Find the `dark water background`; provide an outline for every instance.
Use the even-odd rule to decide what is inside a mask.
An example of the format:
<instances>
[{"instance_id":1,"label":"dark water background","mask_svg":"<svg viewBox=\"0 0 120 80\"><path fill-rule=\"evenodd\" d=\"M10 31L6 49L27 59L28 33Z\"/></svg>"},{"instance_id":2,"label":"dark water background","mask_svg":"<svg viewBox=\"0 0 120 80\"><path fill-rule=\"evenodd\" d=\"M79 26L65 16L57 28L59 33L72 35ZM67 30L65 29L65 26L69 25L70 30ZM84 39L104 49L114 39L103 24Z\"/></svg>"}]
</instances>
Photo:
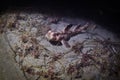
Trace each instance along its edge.
<instances>
[{"instance_id":1,"label":"dark water background","mask_svg":"<svg viewBox=\"0 0 120 80\"><path fill-rule=\"evenodd\" d=\"M63 0L65 1L59 0L4 0L0 2L0 11L1 13L8 9L13 10L17 10L28 11L28 9L35 12L52 13L52 14L63 15L72 17L83 18L87 19L92 20L98 24L101 24L99 25L103 26L113 32L114 32L119 35L120 33L120 29L119 25L120 26L119 20L120 18L119 19L120 12L119 5L118 3L120 2L112 1L94 1L88 0L90 1L84 0L80 1L80 0L79 1L75 0Z\"/></svg>"}]
</instances>

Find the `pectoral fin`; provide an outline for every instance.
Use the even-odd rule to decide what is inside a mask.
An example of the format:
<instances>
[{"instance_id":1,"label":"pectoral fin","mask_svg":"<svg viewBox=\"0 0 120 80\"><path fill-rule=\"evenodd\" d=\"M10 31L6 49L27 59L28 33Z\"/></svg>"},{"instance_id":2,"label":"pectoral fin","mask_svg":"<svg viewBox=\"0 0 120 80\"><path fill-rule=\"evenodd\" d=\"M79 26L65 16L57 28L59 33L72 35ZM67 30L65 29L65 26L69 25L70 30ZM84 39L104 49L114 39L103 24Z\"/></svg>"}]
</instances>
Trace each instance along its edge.
<instances>
[{"instance_id":1,"label":"pectoral fin","mask_svg":"<svg viewBox=\"0 0 120 80\"><path fill-rule=\"evenodd\" d=\"M63 40L61 41L63 45L65 45L68 49L70 47L69 43L67 41Z\"/></svg>"}]
</instances>

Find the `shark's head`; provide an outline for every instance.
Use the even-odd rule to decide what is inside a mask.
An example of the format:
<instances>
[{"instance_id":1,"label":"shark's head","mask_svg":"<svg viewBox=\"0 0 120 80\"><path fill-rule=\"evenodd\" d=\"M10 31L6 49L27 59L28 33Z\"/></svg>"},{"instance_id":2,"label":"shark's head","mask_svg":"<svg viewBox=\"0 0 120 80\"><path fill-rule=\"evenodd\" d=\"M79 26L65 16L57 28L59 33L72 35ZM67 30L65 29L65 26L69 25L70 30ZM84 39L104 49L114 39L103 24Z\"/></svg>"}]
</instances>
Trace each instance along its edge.
<instances>
[{"instance_id":1,"label":"shark's head","mask_svg":"<svg viewBox=\"0 0 120 80\"><path fill-rule=\"evenodd\" d=\"M56 40L55 33L54 31L49 30L46 34L45 36L47 39L48 40Z\"/></svg>"}]
</instances>

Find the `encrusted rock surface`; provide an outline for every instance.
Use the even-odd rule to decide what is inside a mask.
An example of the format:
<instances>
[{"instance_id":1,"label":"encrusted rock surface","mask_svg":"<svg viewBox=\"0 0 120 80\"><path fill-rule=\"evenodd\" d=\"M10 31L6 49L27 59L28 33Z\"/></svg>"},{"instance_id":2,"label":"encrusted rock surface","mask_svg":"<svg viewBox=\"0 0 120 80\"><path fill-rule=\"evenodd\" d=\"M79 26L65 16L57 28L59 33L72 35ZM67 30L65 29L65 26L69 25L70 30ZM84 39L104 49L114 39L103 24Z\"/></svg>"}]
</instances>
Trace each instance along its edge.
<instances>
[{"instance_id":1,"label":"encrusted rock surface","mask_svg":"<svg viewBox=\"0 0 120 80\"><path fill-rule=\"evenodd\" d=\"M0 22L5 24L1 27L3 30L2 37L0 37L1 42L0 49L0 57L2 57L0 61L4 61L0 64L1 71L0 69L0 79L5 80L36 80L107 80L105 79L110 80L112 78L116 76L117 75L114 75L109 79L110 75L110 74L114 74L109 70L115 67L111 67L112 62L110 60L115 57L114 54L118 54L119 52L120 46L119 39L112 33L104 29L98 25L90 21L91 22L85 21L84 20L65 18L67 17L60 18L55 16L45 15L38 13L28 14L30 13L24 13L20 12L22 13L9 13L2 15L1 19L5 19L4 20ZM87 22L89 23L89 27L86 32L84 32L75 36L71 38L68 42L71 46L70 48L67 48L63 45L59 46L57 45L53 45L45 38L45 34L51 29L60 32L69 24L71 24L71 21L74 25L71 29L71 30L75 28L78 24L84 25ZM6 67L2 70L3 66L5 66ZM7 71L4 74L3 70ZM7 69L11 69L10 71ZM112 57L109 56L112 55ZM1 46L4 45L3 47ZM115 46L118 45L117 47ZM13 77L10 76L15 76ZM115 78L118 79L120 78Z\"/></svg>"}]
</instances>

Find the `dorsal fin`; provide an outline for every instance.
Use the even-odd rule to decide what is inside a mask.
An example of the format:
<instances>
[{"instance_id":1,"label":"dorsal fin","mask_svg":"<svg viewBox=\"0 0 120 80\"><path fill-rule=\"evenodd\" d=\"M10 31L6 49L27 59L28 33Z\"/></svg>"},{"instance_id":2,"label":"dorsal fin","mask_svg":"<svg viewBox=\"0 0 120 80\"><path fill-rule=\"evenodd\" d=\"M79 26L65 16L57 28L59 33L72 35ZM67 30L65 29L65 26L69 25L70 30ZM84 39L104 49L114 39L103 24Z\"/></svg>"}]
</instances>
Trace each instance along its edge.
<instances>
[{"instance_id":1,"label":"dorsal fin","mask_svg":"<svg viewBox=\"0 0 120 80\"><path fill-rule=\"evenodd\" d=\"M70 31L70 28L74 25L72 24L68 24L67 27L64 28L64 32Z\"/></svg>"},{"instance_id":2,"label":"dorsal fin","mask_svg":"<svg viewBox=\"0 0 120 80\"><path fill-rule=\"evenodd\" d=\"M86 24L82 26L80 25L79 25L73 30L75 31L79 31L80 32L87 29L88 27L88 23L86 23Z\"/></svg>"},{"instance_id":3,"label":"dorsal fin","mask_svg":"<svg viewBox=\"0 0 120 80\"><path fill-rule=\"evenodd\" d=\"M74 31L78 30L81 26L81 24L79 24L74 30Z\"/></svg>"}]
</instances>

